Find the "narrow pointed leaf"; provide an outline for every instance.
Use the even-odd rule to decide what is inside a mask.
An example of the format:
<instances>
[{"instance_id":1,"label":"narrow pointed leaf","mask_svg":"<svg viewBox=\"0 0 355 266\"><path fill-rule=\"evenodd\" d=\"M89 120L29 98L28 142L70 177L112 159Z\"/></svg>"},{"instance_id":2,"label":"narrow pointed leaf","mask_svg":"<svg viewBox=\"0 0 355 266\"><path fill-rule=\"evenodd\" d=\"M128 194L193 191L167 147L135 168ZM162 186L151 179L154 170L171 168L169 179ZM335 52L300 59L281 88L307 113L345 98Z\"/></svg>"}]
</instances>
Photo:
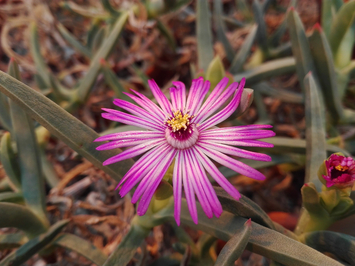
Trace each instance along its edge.
<instances>
[{"instance_id":1,"label":"narrow pointed leaf","mask_svg":"<svg viewBox=\"0 0 355 266\"><path fill-rule=\"evenodd\" d=\"M52 243L52 245L62 247L76 252L97 265L102 265L106 262L107 257L101 250L97 248L91 243L84 239L72 234L62 233L64 234L59 235Z\"/></svg>"},{"instance_id":2,"label":"narrow pointed leaf","mask_svg":"<svg viewBox=\"0 0 355 266\"><path fill-rule=\"evenodd\" d=\"M115 92L116 97L117 97L126 101L132 102L133 100L122 92L126 92L126 91L121 83L119 79L107 63L101 62L102 66L102 71L104 75L105 81L110 88Z\"/></svg>"},{"instance_id":3,"label":"narrow pointed leaf","mask_svg":"<svg viewBox=\"0 0 355 266\"><path fill-rule=\"evenodd\" d=\"M257 25L253 25L249 32L248 36L245 39L243 44L233 59L229 72L233 74L237 74L239 72L243 69L243 66L250 52L250 51L255 39L258 27Z\"/></svg>"},{"instance_id":4,"label":"narrow pointed leaf","mask_svg":"<svg viewBox=\"0 0 355 266\"><path fill-rule=\"evenodd\" d=\"M253 7L254 18L258 26L256 36L257 42L261 49L265 52L268 50L267 43L267 37L266 24L264 18L264 14L262 4L258 1L260 0L253 0L252 9Z\"/></svg>"},{"instance_id":5,"label":"narrow pointed leaf","mask_svg":"<svg viewBox=\"0 0 355 266\"><path fill-rule=\"evenodd\" d=\"M300 81L301 86L304 90L304 84L301 82L309 71L315 72L314 62L313 62L308 41L305 32L303 24L300 18L295 9L291 8L288 12L287 17L287 21L292 47L293 54L296 60L296 67L298 78Z\"/></svg>"},{"instance_id":6,"label":"narrow pointed leaf","mask_svg":"<svg viewBox=\"0 0 355 266\"><path fill-rule=\"evenodd\" d=\"M9 265L18 266L16 265L21 265L24 263L34 255L40 251L48 245L63 229L69 222L69 220L63 220L58 222L49 228L47 232L36 237L30 240L15 251L9 254L5 259L0 262L0 266Z\"/></svg>"},{"instance_id":7,"label":"narrow pointed leaf","mask_svg":"<svg viewBox=\"0 0 355 266\"><path fill-rule=\"evenodd\" d=\"M77 40L76 37L71 34L61 23L57 22L57 28L63 37L78 53L83 55L90 59L91 56L91 51Z\"/></svg>"},{"instance_id":8,"label":"narrow pointed leaf","mask_svg":"<svg viewBox=\"0 0 355 266\"><path fill-rule=\"evenodd\" d=\"M100 26L101 20L97 19L94 19L90 28L87 34L86 43L86 47L91 51L93 47L94 40L96 35L99 31L100 30Z\"/></svg>"},{"instance_id":9,"label":"narrow pointed leaf","mask_svg":"<svg viewBox=\"0 0 355 266\"><path fill-rule=\"evenodd\" d=\"M96 80L100 70L101 66L100 61L107 58L114 47L116 43L119 36L123 30L125 25L128 18L128 12L123 12L114 24L112 29L108 37L104 39L104 40L98 51L97 51L92 60L89 68L87 74L83 78L80 83L79 87L77 89L77 100L82 103L84 103L88 96L90 91Z\"/></svg>"},{"instance_id":10,"label":"narrow pointed leaf","mask_svg":"<svg viewBox=\"0 0 355 266\"><path fill-rule=\"evenodd\" d=\"M217 35L217 39L223 44L226 54L226 56L229 62L232 62L234 55L233 47L231 45L226 35L226 31L223 19L223 5L222 0L214 0L213 4L214 12L214 22L216 30Z\"/></svg>"},{"instance_id":11,"label":"narrow pointed leaf","mask_svg":"<svg viewBox=\"0 0 355 266\"><path fill-rule=\"evenodd\" d=\"M329 266L341 266L342 264L315 250L280 233L262 226L256 223L252 222L252 228L247 249L251 251L288 266L312 266L316 265ZM184 198L182 204L181 221L182 223L196 230L200 230L220 239L227 241L243 226L247 219L233 215L226 211L222 213L221 217L208 219L199 204L197 204L197 208L199 217L199 223L197 226L192 220L185 201ZM166 216L173 220L173 208Z\"/></svg>"},{"instance_id":12,"label":"narrow pointed leaf","mask_svg":"<svg viewBox=\"0 0 355 266\"><path fill-rule=\"evenodd\" d=\"M19 233L13 233L9 234L1 234L0 237L0 250L17 248L24 244L26 242L26 238L23 234Z\"/></svg>"},{"instance_id":13,"label":"narrow pointed leaf","mask_svg":"<svg viewBox=\"0 0 355 266\"><path fill-rule=\"evenodd\" d=\"M176 42L173 33L166 24L162 20L158 19L156 19L157 23L157 27L161 33L167 40L172 49L176 50Z\"/></svg>"},{"instance_id":14,"label":"narrow pointed leaf","mask_svg":"<svg viewBox=\"0 0 355 266\"><path fill-rule=\"evenodd\" d=\"M242 195L241 199L238 201L235 200L229 195L220 187L214 187L217 195L222 205L224 210L236 215L247 218L251 218L255 222L273 229L274 227L273 223L267 214L254 202L246 197Z\"/></svg>"},{"instance_id":15,"label":"narrow pointed leaf","mask_svg":"<svg viewBox=\"0 0 355 266\"><path fill-rule=\"evenodd\" d=\"M4 202L15 203L22 204L24 203L24 199L22 193L7 192L4 192L0 193L0 202Z\"/></svg>"},{"instance_id":16,"label":"narrow pointed leaf","mask_svg":"<svg viewBox=\"0 0 355 266\"><path fill-rule=\"evenodd\" d=\"M217 55L210 63L206 72L205 76L206 80L209 80L210 82L210 92L214 89L220 80L224 77L225 77L225 71L221 58Z\"/></svg>"},{"instance_id":17,"label":"narrow pointed leaf","mask_svg":"<svg viewBox=\"0 0 355 266\"><path fill-rule=\"evenodd\" d=\"M0 93L0 125L5 129L9 131L10 131L12 127L11 123L11 119L9 113L9 106L7 98L4 94Z\"/></svg>"},{"instance_id":18,"label":"narrow pointed leaf","mask_svg":"<svg viewBox=\"0 0 355 266\"><path fill-rule=\"evenodd\" d=\"M133 257L136 252L137 248L141 245L145 238L148 234L150 230L148 230L136 224L132 224L129 231L112 254L110 256L104 264L103 266L126 266L130 261Z\"/></svg>"},{"instance_id":19,"label":"narrow pointed leaf","mask_svg":"<svg viewBox=\"0 0 355 266\"><path fill-rule=\"evenodd\" d=\"M318 232L313 232L305 234L303 238L304 243L313 248L321 252L331 254L335 257L345 262L350 265L355 265L355 237L345 234L328 231L316 231Z\"/></svg>"},{"instance_id":20,"label":"narrow pointed leaf","mask_svg":"<svg viewBox=\"0 0 355 266\"><path fill-rule=\"evenodd\" d=\"M355 41L352 39L346 40L346 36L352 29L353 24L355 16L355 1L350 1L342 5L334 18L330 31L329 40L332 51L335 58L340 54L345 52L349 53L350 49L352 52L352 45ZM351 45L347 46L349 51L344 51L344 49L339 49L343 46L342 42L350 42Z\"/></svg>"},{"instance_id":21,"label":"narrow pointed leaf","mask_svg":"<svg viewBox=\"0 0 355 266\"><path fill-rule=\"evenodd\" d=\"M13 127L13 133L17 146L21 179L22 192L25 202L40 218L45 224L48 223L46 216L44 182L42 174L41 164L39 154L39 149L36 138L33 121L29 117L24 110L11 100L10 101L10 110ZM17 62L12 61L9 68L9 74L18 80L20 78Z\"/></svg>"},{"instance_id":22,"label":"narrow pointed leaf","mask_svg":"<svg viewBox=\"0 0 355 266\"><path fill-rule=\"evenodd\" d=\"M101 0L101 2L105 10L109 12L112 15L110 16L116 17L120 15L120 11L119 13L111 4L109 0Z\"/></svg>"},{"instance_id":23,"label":"narrow pointed leaf","mask_svg":"<svg viewBox=\"0 0 355 266\"><path fill-rule=\"evenodd\" d=\"M20 205L19 204L0 202L0 211L1 215L0 224L0 228L9 227L17 228L23 231L31 238L32 238L40 234L45 232L47 229L43 224L39 218L28 208Z\"/></svg>"},{"instance_id":24,"label":"narrow pointed leaf","mask_svg":"<svg viewBox=\"0 0 355 266\"><path fill-rule=\"evenodd\" d=\"M235 235L233 235L223 248L219 254L215 263L215 266L233 266L235 262L241 255L245 248L248 243L249 238L251 233L251 220L249 219L243 226L242 228L237 228L239 229Z\"/></svg>"},{"instance_id":25,"label":"narrow pointed leaf","mask_svg":"<svg viewBox=\"0 0 355 266\"><path fill-rule=\"evenodd\" d=\"M198 64L198 68L206 71L209 65L213 58L214 53L213 49L213 45L211 27L211 18L208 1L202 0L197 0L196 22L197 38L197 42Z\"/></svg>"},{"instance_id":26,"label":"narrow pointed leaf","mask_svg":"<svg viewBox=\"0 0 355 266\"><path fill-rule=\"evenodd\" d=\"M268 42L272 45L275 46L276 46L280 43L281 39L283 36L287 28L287 22L286 18L285 18L275 31L270 37ZM295 7L297 3L297 0L291 0L288 7L291 8L291 7Z\"/></svg>"},{"instance_id":27,"label":"narrow pointed leaf","mask_svg":"<svg viewBox=\"0 0 355 266\"><path fill-rule=\"evenodd\" d=\"M9 179L18 191L21 191L21 172L20 174L17 158L12 148L11 143L11 137L9 132L7 132L1 137L0 159L6 173Z\"/></svg>"},{"instance_id":28,"label":"narrow pointed leaf","mask_svg":"<svg viewBox=\"0 0 355 266\"><path fill-rule=\"evenodd\" d=\"M325 124L323 120L323 116L320 101L320 96L318 93L318 89L314 80L312 73L308 73L304 81L305 85L305 99L306 133L306 141L307 145L306 154L306 170L305 183L311 182L315 184L318 189L321 189L322 184L320 182L317 175L319 167L323 164L324 160L326 160L326 152L325 147L326 143L325 138Z\"/></svg>"},{"instance_id":29,"label":"narrow pointed leaf","mask_svg":"<svg viewBox=\"0 0 355 266\"><path fill-rule=\"evenodd\" d=\"M0 91L7 95L11 99L24 109L29 115L74 150L115 179L120 180L124 174L128 171L133 164L133 160L126 160L123 162L114 164L110 166L103 166L102 162L108 158L117 154L117 151L96 151L97 144L92 142L100 136L97 133L53 102L41 94L33 90L29 87L6 74L0 71Z\"/></svg>"},{"instance_id":30,"label":"narrow pointed leaf","mask_svg":"<svg viewBox=\"0 0 355 266\"><path fill-rule=\"evenodd\" d=\"M244 76L246 80L246 86L249 87L266 79L276 76L285 74L294 73L296 69L296 61L292 56L287 58L274 60L264 63L259 66L241 73L237 75L234 75L234 81L240 81Z\"/></svg>"},{"instance_id":31,"label":"narrow pointed leaf","mask_svg":"<svg viewBox=\"0 0 355 266\"><path fill-rule=\"evenodd\" d=\"M279 99L284 102L295 103L302 103L304 102L303 97L300 93L290 92L283 89L276 89L272 87L266 82L261 82L261 83L253 85L254 90L259 92L264 95L270 96L274 98Z\"/></svg>"}]
</instances>

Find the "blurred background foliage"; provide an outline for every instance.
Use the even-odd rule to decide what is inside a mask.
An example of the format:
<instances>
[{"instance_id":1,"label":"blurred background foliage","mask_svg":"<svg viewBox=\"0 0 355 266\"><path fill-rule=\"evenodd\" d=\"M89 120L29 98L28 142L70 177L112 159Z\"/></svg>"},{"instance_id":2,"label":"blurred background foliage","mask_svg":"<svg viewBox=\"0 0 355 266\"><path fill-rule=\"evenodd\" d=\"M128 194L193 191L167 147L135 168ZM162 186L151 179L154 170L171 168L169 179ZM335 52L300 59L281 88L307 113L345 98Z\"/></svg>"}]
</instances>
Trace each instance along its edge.
<instances>
[{"instance_id":1,"label":"blurred background foliage","mask_svg":"<svg viewBox=\"0 0 355 266\"><path fill-rule=\"evenodd\" d=\"M355 265L355 240L353 194L339 197L330 203L323 200L317 173L320 166L331 153L341 152L348 157L355 153L355 88L354 33L355 1L331 0L141 0L80 0L74 1L0 0L1 47L0 52L0 112L0 265L202 265ZM187 84L200 75L211 81L212 87L225 75L233 82L246 76L247 88L241 108L220 126L227 126L260 123L271 123L278 136L269 140L276 148L263 151L272 155L272 162L242 161L264 172L267 179L263 181L252 180L223 167L218 168L245 195L238 203L216 188L225 212L220 219L208 220L201 212L199 225L193 224L183 203L181 228L172 221L172 199L156 199L145 217L137 217L129 195L121 199L115 189L117 182L132 165L134 160L103 167L101 162L117 151L97 152L92 141L100 134L130 130L135 128L101 119L101 107L113 107L112 100L116 97L131 101L124 93L132 89L152 97L146 80L154 78L166 94L172 81L179 80ZM311 228L307 216L314 209L322 211L323 227Z\"/></svg>"}]
</instances>

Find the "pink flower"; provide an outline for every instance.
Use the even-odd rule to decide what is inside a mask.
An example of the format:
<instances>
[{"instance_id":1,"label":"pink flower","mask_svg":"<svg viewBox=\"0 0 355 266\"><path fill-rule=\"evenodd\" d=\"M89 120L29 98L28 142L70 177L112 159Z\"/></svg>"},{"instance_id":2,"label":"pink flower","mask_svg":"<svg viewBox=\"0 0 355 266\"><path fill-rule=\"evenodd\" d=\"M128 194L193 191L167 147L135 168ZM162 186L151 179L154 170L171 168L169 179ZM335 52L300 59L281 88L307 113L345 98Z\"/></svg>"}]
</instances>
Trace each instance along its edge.
<instances>
[{"instance_id":1,"label":"pink flower","mask_svg":"<svg viewBox=\"0 0 355 266\"><path fill-rule=\"evenodd\" d=\"M340 155L336 154L332 154L325 162L326 169L327 175L323 175L323 177L326 182L326 187L330 187L334 186L342 188L352 186L355 180L355 161L351 157L347 157Z\"/></svg>"},{"instance_id":2,"label":"pink flower","mask_svg":"<svg viewBox=\"0 0 355 266\"><path fill-rule=\"evenodd\" d=\"M135 185L139 184L132 198L132 203L136 203L140 199L137 209L137 215L144 215L147 210L152 197L168 168L175 160L172 183L175 203L174 214L177 224L180 224L181 197L183 186L188 206L193 220L197 225L198 221L195 199L195 194L208 218L219 217L223 210L212 185L208 179L206 172L227 192L237 201L241 196L237 190L221 173L212 161L213 160L239 173L258 180L264 180L265 176L251 167L231 157L233 156L263 161L271 161L270 156L234 147L235 146L260 147L272 147L274 145L254 139L271 137L275 135L273 131L262 129L273 127L269 125L251 125L222 128L217 128L216 125L228 118L238 108L245 82L243 78L239 84L235 82L226 88L229 78L222 79L208 97L204 100L209 90L210 82L199 78L192 81L192 85L187 98L185 86L182 82L173 82L174 87L170 88L171 103L160 89L153 79L149 81L149 85L159 106L140 93L133 91L134 94L126 94L140 106L115 98L114 104L132 114L127 114L120 111L103 108L105 112L101 116L107 119L143 128L147 131L131 131L111 134L100 137L95 141L111 141L98 147L98 151L131 146L132 147L107 160L102 164L107 165L143 154L126 174L117 187L121 186L120 195L125 196ZM231 101L225 106L226 101L232 96Z\"/></svg>"}]
</instances>

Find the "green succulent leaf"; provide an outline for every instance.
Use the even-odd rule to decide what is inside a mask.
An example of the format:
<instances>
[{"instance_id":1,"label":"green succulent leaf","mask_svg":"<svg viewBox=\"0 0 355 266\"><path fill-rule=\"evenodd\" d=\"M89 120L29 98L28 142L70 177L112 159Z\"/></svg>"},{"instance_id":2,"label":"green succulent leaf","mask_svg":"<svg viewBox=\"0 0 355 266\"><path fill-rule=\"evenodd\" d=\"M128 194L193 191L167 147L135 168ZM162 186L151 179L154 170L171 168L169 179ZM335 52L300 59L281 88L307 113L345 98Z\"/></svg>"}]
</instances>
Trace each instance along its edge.
<instances>
[{"instance_id":1,"label":"green succulent leaf","mask_svg":"<svg viewBox=\"0 0 355 266\"><path fill-rule=\"evenodd\" d=\"M7 98L4 94L0 93L0 123L2 126L4 128L9 131L12 129L11 120L10 116L9 115L9 106Z\"/></svg>"},{"instance_id":2,"label":"green succulent leaf","mask_svg":"<svg viewBox=\"0 0 355 266\"><path fill-rule=\"evenodd\" d=\"M93 43L96 35L99 31L100 29L100 25L102 21L99 19L94 19L93 21L92 19L92 24L87 34L86 41L86 47L91 51L93 47Z\"/></svg>"},{"instance_id":3,"label":"green succulent leaf","mask_svg":"<svg viewBox=\"0 0 355 266\"><path fill-rule=\"evenodd\" d=\"M26 207L14 203L0 202L0 211L1 215L0 224L0 228L13 227L24 231L29 238L32 238L40 234L46 232L47 228L33 211Z\"/></svg>"},{"instance_id":4,"label":"green succulent leaf","mask_svg":"<svg viewBox=\"0 0 355 266\"><path fill-rule=\"evenodd\" d=\"M101 250L97 248L91 243L86 240L79 237L75 235L66 233L64 233L60 235L52 242L52 245L62 247L76 252L87 259L94 263L98 265L102 265L106 262L107 257Z\"/></svg>"},{"instance_id":5,"label":"green succulent leaf","mask_svg":"<svg viewBox=\"0 0 355 266\"><path fill-rule=\"evenodd\" d=\"M285 74L294 73L296 69L296 61L292 56L287 58L279 59L269 61L249 70L236 75L234 75L234 81L240 81L244 76L246 80L246 87L251 87L255 84L272 77L281 75Z\"/></svg>"},{"instance_id":6,"label":"green succulent leaf","mask_svg":"<svg viewBox=\"0 0 355 266\"><path fill-rule=\"evenodd\" d=\"M347 66L350 62L354 41L354 31L355 5L355 1L349 1L341 6L335 17L331 26L329 38L330 46L332 50L335 61L337 66L341 68Z\"/></svg>"},{"instance_id":7,"label":"green succulent leaf","mask_svg":"<svg viewBox=\"0 0 355 266\"><path fill-rule=\"evenodd\" d=\"M7 95L11 99L24 109L29 115L74 150L115 179L120 180L124 174L128 171L133 164L133 160L127 160L122 163L117 163L110 166L103 166L102 163L104 160L117 154L120 150L112 151L96 151L97 144L92 142L100 136L90 128L43 95L33 90L29 87L4 73L0 71L0 91Z\"/></svg>"},{"instance_id":8,"label":"green succulent leaf","mask_svg":"<svg viewBox=\"0 0 355 266\"><path fill-rule=\"evenodd\" d=\"M301 82L304 78L309 71L315 72L314 62L313 62L309 45L302 21L297 13L293 7L288 11L287 18L287 22L289 30L292 47L293 54L296 60L296 67L298 78ZM302 88L304 89L304 83L300 82Z\"/></svg>"},{"instance_id":9,"label":"green succulent leaf","mask_svg":"<svg viewBox=\"0 0 355 266\"><path fill-rule=\"evenodd\" d=\"M225 71L221 58L217 55L210 63L208 66L206 73L205 78L211 82L210 88L210 92L211 92L222 78L225 77Z\"/></svg>"},{"instance_id":10,"label":"green succulent leaf","mask_svg":"<svg viewBox=\"0 0 355 266\"><path fill-rule=\"evenodd\" d=\"M10 101L10 110L13 127L13 133L17 146L21 179L22 192L25 202L40 218L47 226L48 221L46 216L44 182L43 178L39 153L39 149L36 138L33 122L28 116L24 110L11 100ZM9 74L18 79L20 79L18 66L16 62L12 61L9 68Z\"/></svg>"},{"instance_id":11,"label":"green succulent leaf","mask_svg":"<svg viewBox=\"0 0 355 266\"><path fill-rule=\"evenodd\" d=\"M24 263L34 255L40 251L48 245L63 229L69 222L69 220L63 220L58 222L49 228L47 232L36 237L30 240L15 251L11 253L0 262L0 266L10 265L15 266L21 265Z\"/></svg>"},{"instance_id":12,"label":"green succulent leaf","mask_svg":"<svg viewBox=\"0 0 355 266\"><path fill-rule=\"evenodd\" d=\"M109 0L101 0L102 5L106 11L107 11L112 15L110 16L116 17L120 15L120 11L119 13L111 4Z\"/></svg>"},{"instance_id":13,"label":"green succulent leaf","mask_svg":"<svg viewBox=\"0 0 355 266\"><path fill-rule=\"evenodd\" d=\"M11 183L13 184L17 191L21 191L21 174L19 170L19 167L16 155L12 148L11 140L11 136L9 132L7 132L1 137L0 159L6 173Z\"/></svg>"},{"instance_id":14,"label":"green succulent leaf","mask_svg":"<svg viewBox=\"0 0 355 266\"><path fill-rule=\"evenodd\" d=\"M239 230L235 235L231 237L232 238L228 241L219 254L215 263L216 266L233 266L235 262L241 255L245 248L248 243L249 238L251 233L251 220L249 219L243 226L242 228L238 228Z\"/></svg>"},{"instance_id":15,"label":"green succulent leaf","mask_svg":"<svg viewBox=\"0 0 355 266\"><path fill-rule=\"evenodd\" d=\"M125 25L128 18L128 12L123 12L114 24L110 33L103 41L102 44L92 59L87 73L80 82L80 84L76 91L76 97L71 101L79 101L79 103L84 103L88 96L90 91L96 80L98 74L99 74L101 67L100 61L107 58L117 42L117 40L123 30Z\"/></svg>"},{"instance_id":16,"label":"green succulent leaf","mask_svg":"<svg viewBox=\"0 0 355 266\"><path fill-rule=\"evenodd\" d=\"M56 26L59 31L65 40L79 53L83 55L88 58L91 58L91 51L77 40L76 37L71 34L61 23L57 22L57 24Z\"/></svg>"},{"instance_id":17,"label":"green succulent leaf","mask_svg":"<svg viewBox=\"0 0 355 266\"><path fill-rule=\"evenodd\" d=\"M335 257L342 261L347 263L349 265L355 265L355 237L345 234L328 231L318 231L314 232L305 234L304 238L304 243L313 248L321 252L331 254Z\"/></svg>"},{"instance_id":18,"label":"green succulent leaf","mask_svg":"<svg viewBox=\"0 0 355 266\"><path fill-rule=\"evenodd\" d=\"M271 36L268 41L271 45L275 46L279 44L281 40L281 39L285 32L287 28L287 21L285 18L282 22ZM291 8L291 7L295 7L297 3L297 0L291 0L288 7ZM329 1L324 1L327 2ZM323 4L324 6L324 3Z\"/></svg>"},{"instance_id":19,"label":"green succulent leaf","mask_svg":"<svg viewBox=\"0 0 355 266\"><path fill-rule=\"evenodd\" d=\"M253 252L261 255L283 264L291 266L297 266L302 265L307 266L316 265L333 266L342 265L342 264L301 243L290 238L280 233L262 226L256 223L252 222L252 228L247 249ZM210 219L206 217L200 205L197 206L199 219L199 223L197 226L192 220L185 201L184 199L182 203L181 222L184 224L189 226L194 229L203 231L217 238L227 241L240 230L248 219L236 216L226 211L218 218L214 218ZM173 210L171 210L169 214L165 214L173 219Z\"/></svg>"},{"instance_id":20,"label":"green succulent leaf","mask_svg":"<svg viewBox=\"0 0 355 266\"><path fill-rule=\"evenodd\" d=\"M223 5L222 0L214 0L213 4L214 10L214 23L216 28L217 38L223 45L226 53L226 56L229 62L233 62L232 61L234 57L234 51L226 35L225 24L224 26L223 17Z\"/></svg>"},{"instance_id":21,"label":"green succulent leaf","mask_svg":"<svg viewBox=\"0 0 355 266\"><path fill-rule=\"evenodd\" d=\"M167 40L172 49L175 50L176 48L176 42L173 33L166 23L165 23L161 20L160 19L156 19L157 23L157 27L161 33Z\"/></svg>"},{"instance_id":22,"label":"green succulent leaf","mask_svg":"<svg viewBox=\"0 0 355 266\"><path fill-rule=\"evenodd\" d=\"M269 217L256 203L244 196L243 195L239 201L235 200L229 195L220 187L214 187L217 195L223 207L223 209L235 215L247 218L251 218L255 222L268 227L274 229L273 223Z\"/></svg>"},{"instance_id":23,"label":"green succulent leaf","mask_svg":"<svg viewBox=\"0 0 355 266\"><path fill-rule=\"evenodd\" d=\"M320 96L318 93L318 89L314 80L312 73L308 73L304 79L305 87L305 99L306 133L306 141L307 145L306 152L306 168L305 183L313 182L320 191L322 185L318 178L318 172L319 168L323 163L326 158L326 152L325 148L326 144L325 135L325 124L323 120L323 115L321 106L320 101Z\"/></svg>"},{"instance_id":24,"label":"green succulent leaf","mask_svg":"<svg viewBox=\"0 0 355 266\"><path fill-rule=\"evenodd\" d=\"M26 238L23 234L19 233L13 233L9 234L1 234L0 237L0 250L17 248L24 244L26 242Z\"/></svg>"},{"instance_id":25,"label":"green succulent leaf","mask_svg":"<svg viewBox=\"0 0 355 266\"><path fill-rule=\"evenodd\" d=\"M22 193L8 192L4 192L0 193L0 202L4 202L15 203L22 204L24 203L24 199Z\"/></svg>"},{"instance_id":26,"label":"green succulent leaf","mask_svg":"<svg viewBox=\"0 0 355 266\"><path fill-rule=\"evenodd\" d=\"M245 39L243 44L233 59L229 72L233 74L237 74L239 72L243 69L243 66L250 52L250 51L255 39L258 27L257 25L253 25L249 32L248 36Z\"/></svg>"},{"instance_id":27,"label":"green succulent leaf","mask_svg":"<svg viewBox=\"0 0 355 266\"><path fill-rule=\"evenodd\" d=\"M313 57L316 70L319 78L319 82L322 88L322 91L328 111L331 116L333 121L336 122L343 116L343 111L340 94L338 89L337 82L337 78L334 65L332 53L328 42L324 33L320 27L314 27L314 31L309 40L310 44L311 52Z\"/></svg>"},{"instance_id":28,"label":"green succulent leaf","mask_svg":"<svg viewBox=\"0 0 355 266\"><path fill-rule=\"evenodd\" d=\"M302 94L293 92L287 91L284 89L276 89L272 87L266 82L260 82L260 83L253 85L253 89L259 92L264 95L270 96L274 98L279 99L283 102L296 103L303 103L304 101Z\"/></svg>"},{"instance_id":29,"label":"green succulent leaf","mask_svg":"<svg viewBox=\"0 0 355 266\"><path fill-rule=\"evenodd\" d=\"M126 266L132 258L136 252L137 248L141 245L145 238L148 234L150 230L148 230L134 223L133 223L129 231L114 251L103 265L104 266Z\"/></svg>"},{"instance_id":30,"label":"green succulent leaf","mask_svg":"<svg viewBox=\"0 0 355 266\"><path fill-rule=\"evenodd\" d=\"M206 71L209 65L213 58L214 53L213 49L213 45L211 27L211 17L208 4L208 1L202 0L197 0L196 11L196 19L197 41L198 67L200 71L200 69Z\"/></svg>"},{"instance_id":31,"label":"green succulent leaf","mask_svg":"<svg viewBox=\"0 0 355 266\"><path fill-rule=\"evenodd\" d=\"M268 48L267 41L267 37L266 24L264 18L263 6L262 5L258 0L254 0L252 5L254 16L255 21L258 26L256 36L258 45L260 46L263 52L267 52Z\"/></svg>"}]
</instances>

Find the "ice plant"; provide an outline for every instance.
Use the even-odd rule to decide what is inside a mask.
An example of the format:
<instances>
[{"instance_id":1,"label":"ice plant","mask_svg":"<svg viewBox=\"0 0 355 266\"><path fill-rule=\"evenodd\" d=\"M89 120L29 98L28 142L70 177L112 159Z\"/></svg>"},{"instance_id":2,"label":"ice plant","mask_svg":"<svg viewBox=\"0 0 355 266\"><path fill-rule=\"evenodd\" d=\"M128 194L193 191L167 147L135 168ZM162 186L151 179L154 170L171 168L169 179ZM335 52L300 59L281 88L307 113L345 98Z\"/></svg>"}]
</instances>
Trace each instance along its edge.
<instances>
[{"instance_id":1,"label":"ice plant","mask_svg":"<svg viewBox=\"0 0 355 266\"><path fill-rule=\"evenodd\" d=\"M228 78L222 79L204 102L211 83L199 78L192 81L192 85L187 98L185 86L182 82L173 82L174 87L170 88L171 103L158 87L154 80L149 81L150 88L159 106L137 91L127 95L135 101L139 106L133 104L120 99L115 99L114 104L132 114L115 110L103 108L105 112L101 116L107 119L143 128L148 131L130 131L111 134L100 137L95 141L111 141L99 146L97 150L104 150L131 146L132 147L105 161L104 166L143 154L126 174L117 187L121 186L120 195L125 196L135 185L139 184L132 198L132 203L136 203L140 199L137 209L137 215L144 215L147 210L152 197L168 168L175 161L173 172L173 191L175 203L174 214L177 224L180 224L180 215L182 191L183 186L189 210L194 222L198 222L195 199L196 195L206 215L210 218L214 215L218 218L222 212L222 207L208 178L206 172L227 192L237 201L240 197L239 192L221 173L212 161L213 160L239 173L258 180L264 180L264 175L251 167L229 156L233 156L269 162L271 158L267 155L241 149L233 146L264 147L270 147L274 145L256 139L274 136L274 132L264 129L272 127L268 125L251 125L220 128L215 127L227 118L238 108L246 79L241 80L239 84L235 82L227 87ZM232 96L230 102L226 105L227 100Z\"/></svg>"},{"instance_id":2,"label":"ice plant","mask_svg":"<svg viewBox=\"0 0 355 266\"><path fill-rule=\"evenodd\" d=\"M355 180L355 162L352 157L347 157L337 154L333 154L325 161L326 175L322 175L325 181L328 188L334 186L341 188L352 187Z\"/></svg>"}]
</instances>

